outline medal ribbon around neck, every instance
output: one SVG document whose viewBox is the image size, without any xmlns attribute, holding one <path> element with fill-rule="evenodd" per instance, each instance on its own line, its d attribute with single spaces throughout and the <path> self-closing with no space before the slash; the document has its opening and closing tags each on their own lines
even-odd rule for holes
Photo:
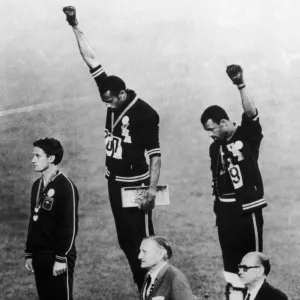
<svg viewBox="0 0 300 300">
<path fill-rule="evenodd" d="M 113 131 L 116 126 L 125 114 L 135 103 L 138 99 L 138 98 L 137 94 L 136 96 L 132 102 L 127 106 L 117 119 L 115 123 L 114 122 L 114 113 L 112 110 L 111 119 L 111 133 L 113 136 Z"/>
<path fill-rule="evenodd" d="M 43 180 L 41 176 L 39 183 L 36 199 L 36 202 L 34 210 L 33 220 L 36 221 L 37 221 L 38 217 L 38 213 L 40 208 L 40 203 L 39 205 L 40 199 L 40 193 L 42 181 Z"/>
<path fill-rule="evenodd" d="M 39 213 L 41 199 L 40 198 L 41 191 L 41 187 L 43 179 L 42 175 L 39 182 L 38 190 L 36 198 L 36 204 L 34 210 L 35 214 L 33 216 L 33 220 L 36 221 L 37 221 L 38 217 L 38 211 Z M 52 174 L 49 180 L 43 189 L 42 193 L 43 192 L 44 192 L 48 185 L 54 178 L 54 177 L 58 175 L 59 171 L 56 171 L 56 172 Z"/>
</svg>

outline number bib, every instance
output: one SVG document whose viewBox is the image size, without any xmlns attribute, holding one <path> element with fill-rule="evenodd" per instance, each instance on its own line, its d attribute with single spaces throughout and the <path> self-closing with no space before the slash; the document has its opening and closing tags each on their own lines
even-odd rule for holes
<svg viewBox="0 0 300 300">
<path fill-rule="evenodd" d="M 243 186 L 243 181 L 239 165 L 232 165 L 232 164 L 228 167 L 228 171 L 232 182 L 235 190 Z"/>
<path fill-rule="evenodd" d="M 106 155 L 110 157 L 112 157 L 116 159 L 122 159 L 122 149 L 121 142 L 122 142 L 121 138 L 114 136 L 106 130 L 105 131 L 105 139 Z"/>
</svg>

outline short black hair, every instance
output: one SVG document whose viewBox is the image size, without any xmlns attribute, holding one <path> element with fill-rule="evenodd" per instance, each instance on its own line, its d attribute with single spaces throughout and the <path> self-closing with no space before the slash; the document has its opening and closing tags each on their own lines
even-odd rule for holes
<svg viewBox="0 0 300 300">
<path fill-rule="evenodd" d="M 33 146 L 36 147 L 41 148 L 45 153 L 48 157 L 52 155 L 56 156 L 55 157 L 55 159 L 53 163 L 54 165 L 58 165 L 62 160 L 64 152 L 64 150 L 60 142 L 57 140 L 53 138 L 49 138 L 47 137 L 35 141 L 34 143 L 33 141 Z"/>
<path fill-rule="evenodd" d="M 264 270 L 264 275 L 268 276 L 269 272 L 270 274 L 271 267 L 269 258 L 264 254 L 262 253 L 257 253 L 257 257 L 258 263 L 259 263 L 263 266 Z"/>
<path fill-rule="evenodd" d="M 126 85 L 124 81 L 120 78 L 116 76 L 112 75 L 113 76 L 107 76 L 105 79 L 101 80 L 101 85 L 99 89 L 101 95 L 107 93 L 105 92 L 109 91 L 117 97 L 122 90 L 126 90 Z"/>
<path fill-rule="evenodd" d="M 210 119 L 217 124 L 220 124 L 220 122 L 222 119 L 229 120 L 229 118 L 225 110 L 221 107 L 217 105 L 212 105 L 214 106 L 209 106 L 209 107 L 205 109 L 200 119 L 203 126 L 204 126 L 209 119 Z"/>
<path fill-rule="evenodd" d="M 166 256 L 164 258 L 165 260 L 169 260 L 172 256 L 173 252 L 169 242 L 168 241 L 165 237 L 161 236 L 156 236 L 155 235 L 147 237 L 143 240 L 151 240 L 155 241 L 158 247 L 166 250 Z"/>
</svg>

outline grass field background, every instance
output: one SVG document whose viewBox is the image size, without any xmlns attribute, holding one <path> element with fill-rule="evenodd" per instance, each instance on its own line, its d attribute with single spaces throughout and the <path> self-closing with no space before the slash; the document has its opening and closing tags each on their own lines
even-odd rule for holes
<svg viewBox="0 0 300 300">
<path fill-rule="evenodd" d="M 3 111 L 0 121 L 1 142 L 0 213 L 0 299 L 37 299 L 33 277 L 24 270 L 23 254 L 29 214 L 29 200 L 31 185 L 38 175 L 33 172 L 31 165 L 32 142 L 41 137 L 52 136 L 61 140 L 66 152 L 61 168 L 73 179 L 80 191 L 80 228 L 77 240 L 78 255 L 74 291 L 75 299 L 138 299 L 126 259 L 118 247 L 104 176 L 104 134 L 105 108 L 99 100 L 98 91 L 79 55 L 74 37 L 61 11 L 63 6 L 72 4 L 77 7 L 81 27 L 96 50 L 108 73 L 122 76 L 128 85 L 159 112 L 161 118 L 160 129 L 163 165 L 160 182 L 170 184 L 171 207 L 155 209 L 156 232 L 169 237 L 174 249 L 173 263 L 187 275 L 194 293 L 201 298 L 208 291 L 212 300 L 222 299 L 224 285 L 221 273 L 222 264 L 212 208 L 208 151 L 210 140 L 200 125 L 199 118 L 204 108 L 211 104 L 218 104 L 227 109 L 233 120 L 239 121 L 242 110 L 238 93 L 225 74 L 226 64 L 239 63 L 244 67 L 247 86 L 259 110 L 265 137 L 261 147 L 260 164 L 265 186 L 266 199 L 270 205 L 265 209 L 264 249 L 273 262 L 269 282 L 282 289 L 293 299 L 299 299 L 300 204 L 299 199 L 300 165 L 298 154 L 300 146 L 299 135 L 300 122 L 299 118 L 300 104 L 299 80 L 300 74 L 299 3 L 295 1 L 192 1 L 116 1 L 31 1 L 26 4 L 20 0 L 4 1 L 0 5 L 0 55 L 0 86 L 1 96 L 0 111 L 33 105 L 27 112 L 7 114 Z"/>
</svg>

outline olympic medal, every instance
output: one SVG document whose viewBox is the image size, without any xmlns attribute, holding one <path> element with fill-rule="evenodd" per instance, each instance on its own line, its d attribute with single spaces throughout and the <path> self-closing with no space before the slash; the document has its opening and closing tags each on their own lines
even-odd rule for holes
<svg viewBox="0 0 300 300">
<path fill-rule="evenodd" d="M 243 147 L 243 142 L 238 140 L 238 141 L 235 142 L 235 146 L 237 150 L 241 150 Z"/>
</svg>

